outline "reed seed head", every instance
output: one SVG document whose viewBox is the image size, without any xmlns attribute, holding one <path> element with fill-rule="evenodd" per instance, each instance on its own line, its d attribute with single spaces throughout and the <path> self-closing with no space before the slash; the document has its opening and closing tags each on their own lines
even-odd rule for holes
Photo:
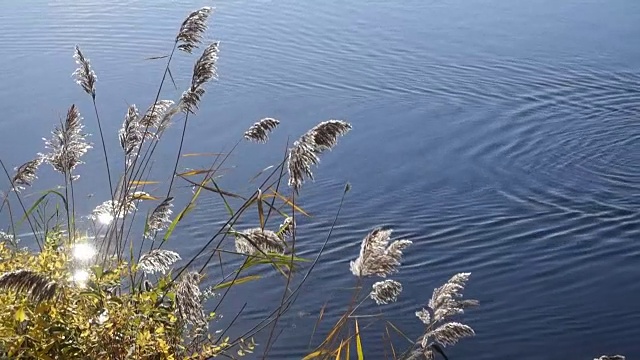
<svg viewBox="0 0 640 360">
<path fill-rule="evenodd" d="M 170 100 L 159 100 L 154 104 L 149 107 L 145 114 L 140 120 L 140 126 L 144 129 L 155 128 L 159 128 L 164 123 L 168 121 L 166 118 L 169 113 L 171 115 L 174 102 Z"/>
<path fill-rule="evenodd" d="M 172 200 L 173 202 L 173 197 L 169 197 L 164 200 L 156 207 L 147 220 L 146 229 L 144 234 L 146 238 L 152 238 L 154 234 L 167 228 L 171 222 L 170 215 L 171 217 L 172 212 L 171 208 L 173 207 Z"/>
<path fill-rule="evenodd" d="M 430 312 L 426 309 L 425 310 L 424 308 L 419 311 L 418 310 L 415 314 L 425 325 L 429 325 L 431 322 L 431 316 Z"/>
<path fill-rule="evenodd" d="M 370 293 L 370 297 L 375 301 L 377 305 L 387 304 L 392 302 L 396 302 L 398 297 L 402 291 L 402 285 L 400 282 L 393 280 L 383 280 L 385 281 L 380 281 L 373 284 L 372 289 Z"/>
<path fill-rule="evenodd" d="M 306 134 L 315 145 L 316 151 L 320 152 L 326 150 L 330 150 L 337 145 L 338 136 L 342 136 L 349 132 L 352 128 L 350 124 L 341 120 L 329 120 L 320 123 L 313 128 Z"/>
<path fill-rule="evenodd" d="M 104 225 L 108 225 L 115 219 L 125 218 L 124 216 L 132 213 L 136 210 L 136 206 L 132 198 L 128 197 L 123 203 L 117 200 L 108 200 L 96 207 L 89 216 L 89 219 L 96 221 Z"/>
<path fill-rule="evenodd" d="M 19 270 L 5 273 L 0 276 L 0 289 L 7 290 L 11 290 L 20 293 L 26 294 L 29 300 L 38 303 L 44 301 L 53 299 L 57 293 L 58 287 L 57 283 L 48 279 L 44 275 L 28 270 Z"/>
<path fill-rule="evenodd" d="M 217 78 L 217 64 L 219 49 L 219 42 L 214 42 L 206 48 L 201 56 L 194 65 L 191 84 L 190 88 L 181 95 L 181 103 L 183 111 L 189 113 L 195 113 L 198 107 L 200 101 L 205 92 L 205 88 L 204 86 L 209 80 Z"/>
<path fill-rule="evenodd" d="M 268 135 L 281 123 L 277 120 L 272 118 L 264 118 L 257 122 L 252 125 L 244 134 L 244 138 L 249 141 L 253 141 L 257 143 L 266 143 L 269 139 Z"/>
<path fill-rule="evenodd" d="M 598 358 L 594 358 L 594 360 L 625 360 L 626 358 L 625 356 L 621 355 L 603 355 Z"/>
<path fill-rule="evenodd" d="M 96 88 L 95 90 L 95 85 L 97 81 L 97 77 L 95 73 L 90 64 L 89 59 L 84 56 L 80 49 L 78 45 L 75 46 L 74 58 L 78 66 L 78 68 L 74 71 L 73 75 L 76 79 L 76 83 L 82 87 L 85 92 L 95 98 Z"/>
<path fill-rule="evenodd" d="M 45 140 L 45 146 L 50 150 L 49 154 L 43 155 L 45 161 L 52 165 L 55 170 L 65 174 L 70 173 L 77 165 L 82 164 L 81 157 L 92 147 L 86 140 L 86 135 L 83 131 L 84 126 L 82 123 L 82 118 L 76 106 L 72 105 L 68 111 L 65 120 L 60 127 L 56 127 L 52 133 L 52 138 L 49 140 Z"/>
<path fill-rule="evenodd" d="M 43 160 L 39 157 L 27 162 L 14 169 L 16 172 L 12 180 L 12 184 L 15 190 L 20 190 L 24 189 L 29 186 L 38 178 L 36 172 Z"/>
<path fill-rule="evenodd" d="M 202 294 L 199 288 L 199 283 L 201 278 L 198 272 L 190 272 L 182 275 L 176 285 L 176 299 L 178 315 L 184 324 L 191 324 L 198 327 L 205 327 L 207 322 L 205 317 L 201 298 Z"/>
<path fill-rule="evenodd" d="M 278 233 L 282 236 L 284 237 L 293 236 L 295 229 L 296 225 L 293 217 L 287 217 L 282 221 L 284 222 L 280 225 Z"/>
<path fill-rule="evenodd" d="M 252 228 L 235 234 L 235 244 L 237 252 L 247 255 L 255 255 L 259 253 L 274 253 L 283 254 L 285 249 L 284 241 L 274 232 L 270 230 L 258 228 Z"/>
<path fill-rule="evenodd" d="M 197 48 L 202 41 L 202 37 L 207 28 L 207 22 L 208 18 L 212 12 L 212 7 L 204 7 L 195 11 L 194 11 L 188 15 L 186 19 L 184 20 L 176 37 L 177 48 L 182 51 L 189 53 L 192 53 L 193 49 Z"/>
<path fill-rule="evenodd" d="M 440 326 L 431 332 L 433 333 L 429 334 L 434 337 L 437 342 L 444 346 L 454 345 L 461 339 L 465 337 L 470 337 L 475 335 L 474 330 L 469 326 L 461 323 L 455 322 L 449 322 Z"/>
<path fill-rule="evenodd" d="M 326 150 L 331 150 L 337 143 L 337 138 L 345 134 L 352 128 L 350 124 L 341 120 L 330 120 L 321 123 L 309 130 L 298 139 L 289 150 L 287 165 L 289 176 L 288 184 L 297 194 L 306 178 L 313 180 L 313 174 L 311 167 L 319 163 L 319 155 Z"/>
<path fill-rule="evenodd" d="M 144 272 L 148 274 L 159 273 L 165 274 L 169 270 L 172 265 L 182 259 L 177 252 L 161 249 L 155 249 L 141 256 L 138 264 L 138 268 Z"/>
<path fill-rule="evenodd" d="M 434 290 L 431 298 L 429 302 L 429 306 L 433 311 L 434 322 L 442 321 L 452 316 L 464 313 L 464 309 L 478 305 L 477 300 L 462 300 L 462 293 L 471 273 L 460 273 L 455 275 L 444 284 Z"/>
<path fill-rule="evenodd" d="M 130 105 L 121 128 L 119 131 L 119 138 L 121 147 L 127 156 L 135 154 L 143 140 L 143 134 L 140 125 L 140 118 L 138 110 L 135 105 Z"/>
<path fill-rule="evenodd" d="M 371 232 L 362 240 L 360 253 L 357 259 L 350 262 L 350 269 L 353 275 L 359 277 L 363 277 L 375 275 L 383 278 L 391 274 L 396 272 L 401 260 L 403 253 L 401 251 L 413 242 L 406 240 L 397 240 L 389 244 L 392 230 L 384 230 L 377 228 Z"/>
</svg>

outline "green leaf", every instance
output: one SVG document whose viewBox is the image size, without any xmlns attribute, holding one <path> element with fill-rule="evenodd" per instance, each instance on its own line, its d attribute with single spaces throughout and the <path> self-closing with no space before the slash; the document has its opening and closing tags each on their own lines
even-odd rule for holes
<svg viewBox="0 0 640 360">
<path fill-rule="evenodd" d="M 251 275 L 240 278 L 239 278 L 234 281 L 230 281 L 219 284 L 213 287 L 214 290 L 217 290 L 237 285 L 251 281 L 257 280 L 261 278 L 261 276 L 257 275 Z"/>
</svg>

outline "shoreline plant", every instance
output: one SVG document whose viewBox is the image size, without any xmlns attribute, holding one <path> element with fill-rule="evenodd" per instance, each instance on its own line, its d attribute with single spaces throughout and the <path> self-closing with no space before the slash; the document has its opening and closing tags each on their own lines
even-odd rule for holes
<svg viewBox="0 0 640 360">
<path fill-rule="evenodd" d="M 251 356 L 267 359 L 276 340 L 279 321 L 301 294 L 301 290 L 326 249 L 350 186 L 345 187 L 332 225 L 313 259 L 299 258 L 296 251 L 297 223 L 309 215 L 296 202 L 306 181 L 315 179 L 313 172 L 323 154 L 337 145 L 338 140 L 353 128 L 344 120 L 329 120 L 318 123 L 293 142 L 280 162 L 257 175 L 259 185 L 253 193 L 241 194 L 221 188 L 216 178 L 242 140 L 264 145 L 281 121 L 267 116 L 248 127 L 228 153 L 216 155 L 208 168 L 179 171 L 189 119 L 196 116 L 209 84 L 218 78 L 217 63 L 221 48 L 220 41 L 207 44 L 195 61 L 189 83 L 181 95 L 165 99 L 167 77 L 174 81 L 170 68 L 177 51 L 190 55 L 202 47 L 213 8 L 204 7 L 190 13 L 182 23 L 172 44 L 154 101 L 142 113 L 134 103 L 123 110 L 124 118 L 117 135 L 120 150 L 109 149 L 100 114 L 101 99 L 98 78 L 87 55 L 76 45 L 73 55 L 79 68 L 73 74 L 77 84 L 91 99 L 90 120 L 96 122 L 105 168 L 104 181 L 109 187 L 108 197 L 87 216 L 78 213 L 76 203 L 84 198 L 73 189 L 81 176 L 84 155 L 95 146 L 88 139 L 80 109 L 73 103 L 45 143 L 46 152 L 15 168 L 13 176 L 0 158 L 9 186 L 3 196 L 0 212 L 6 211 L 10 223 L 6 233 L 0 233 L 0 357 L 32 359 L 196 359 Z M 444 348 L 475 334 L 471 327 L 454 320 L 468 308 L 479 304 L 461 297 L 470 273 L 459 273 L 434 290 L 428 304 L 414 313 L 426 328 L 422 335 L 412 340 L 385 318 L 356 313 L 367 300 L 381 306 L 395 302 L 403 289 L 401 282 L 387 278 L 398 272 L 404 251 L 413 243 L 408 240 L 391 240 L 392 230 L 376 228 L 361 241 L 360 253 L 349 265 L 356 282 L 350 304 L 320 343 L 303 358 L 349 359 L 352 351 L 364 359 L 361 331 L 377 321 L 384 324 L 387 335 L 391 329 L 408 339 L 404 352 L 397 351 L 390 339 L 390 359 L 447 358 Z M 239 336 L 228 335 L 243 311 L 233 315 L 233 321 L 223 329 L 215 329 L 222 304 L 229 300 L 229 290 L 261 278 L 257 268 L 271 270 L 285 279 L 280 303 L 273 304 L 272 310 Z M 211 194 L 225 207 L 228 216 L 223 225 L 211 230 L 211 235 L 191 258 L 183 259 L 179 253 L 169 248 L 173 233 L 192 212 L 203 194 Z M 155 182 L 149 180 L 156 149 L 170 125 L 182 122 L 178 149 L 166 189 L 150 188 Z M 36 200 L 28 204 L 25 194 L 37 178 L 38 169 L 45 163 L 62 175 L 62 186 L 35 194 Z M 229 273 L 207 273 L 208 264 L 238 261 L 242 263 Z M 20 247 L 16 234 L 27 227 L 33 235 L 35 250 Z M 253 227 L 241 228 L 236 224 L 247 215 L 258 219 Z M 175 190 L 177 180 L 194 189 L 188 196 Z M 215 284 L 204 291 L 200 286 L 205 276 Z M 254 338 L 259 334 L 267 340 L 258 345 Z M 365 286 L 372 276 L 381 280 Z M 177 206 L 176 196 L 186 205 Z M 316 325 L 322 321 L 322 309 Z M 115 171 L 120 161 L 123 169 Z"/>
</svg>

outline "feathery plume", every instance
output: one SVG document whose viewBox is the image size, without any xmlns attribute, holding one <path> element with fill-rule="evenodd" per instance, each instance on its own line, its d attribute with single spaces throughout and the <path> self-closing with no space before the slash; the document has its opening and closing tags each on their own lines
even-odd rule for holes
<svg viewBox="0 0 640 360">
<path fill-rule="evenodd" d="M 462 300 L 462 293 L 471 273 L 460 273 L 455 275 L 443 285 L 435 289 L 429 302 L 429 306 L 433 311 L 434 322 L 439 322 L 451 316 L 463 313 L 466 308 L 479 305 L 476 300 Z"/>
<path fill-rule="evenodd" d="M 44 160 L 53 166 L 54 169 L 64 174 L 71 172 L 77 165 L 82 163 L 80 159 L 91 147 L 86 141 L 86 135 L 82 131 L 84 127 L 81 122 L 82 118 L 75 105 L 72 105 L 68 111 L 65 122 L 61 126 L 54 129 L 51 140 L 45 140 L 45 146 L 50 149 L 50 153 L 44 156 Z"/>
<path fill-rule="evenodd" d="M 461 323 L 455 322 L 449 322 L 442 325 L 429 334 L 434 337 L 437 342 L 444 346 L 450 345 L 454 345 L 461 339 L 465 337 L 470 337 L 475 335 L 474 330 L 469 326 Z"/>
<path fill-rule="evenodd" d="M 307 177 L 313 181 L 313 174 L 311 167 L 319 163 L 319 155 L 326 150 L 331 150 L 337 143 L 337 137 L 345 134 L 352 128 L 350 124 L 341 120 L 330 120 L 321 123 L 309 130 L 298 139 L 289 150 L 287 165 L 289 176 L 288 185 L 297 193 Z"/>
<path fill-rule="evenodd" d="M 429 325 L 431 322 L 431 316 L 428 310 L 423 308 L 419 311 L 415 312 L 416 317 L 418 317 L 425 325 Z"/>
<path fill-rule="evenodd" d="M 375 275 L 380 277 L 384 277 L 396 272 L 402 257 L 402 250 L 412 243 L 410 240 L 397 240 L 389 245 L 390 237 L 393 230 L 383 230 L 380 228 L 376 228 L 363 239 L 359 256 L 355 260 L 350 262 L 350 269 L 353 275 L 360 277 L 370 276 Z"/>
<path fill-rule="evenodd" d="M 625 356 L 621 355 L 603 355 L 598 358 L 594 358 L 594 360 L 625 360 L 626 358 Z"/>
<path fill-rule="evenodd" d="M 143 135 L 140 126 L 140 119 L 138 110 L 135 105 L 130 105 L 121 128 L 119 131 L 119 138 L 121 147 L 126 155 L 135 154 L 143 139 Z"/>
<path fill-rule="evenodd" d="M 73 75 L 76 79 L 76 83 L 82 87 L 85 92 L 95 98 L 95 85 L 97 81 L 97 77 L 90 64 L 89 59 L 85 58 L 78 45 L 75 46 L 74 58 L 79 67 L 74 71 Z"/>
<path fill-rule="evenodd" d="M 402 285 L 400 282 L 393 280 L 386 280 L 377 282 L 372 285 L 372 290 L 369 296 L 375 301 L 377 305 L 387 304 L 392 302 L 396 302 L 398 297 L 402 291 Z"/>
<path fill-rule="evenodd" d="M 162 274 L 166 273 L 175 262 L 181 260 L 181 258 L 177 252 L 161 249 L 155 249 L 141 256 L 137 267 L 145 273 L 150 274 L 161 272 Z"/>
<path fill-rule="evenodd" d="M 264 118 L 257 122 L 252 125 L 244 134 L 244 138 L 249 141 L 253 141 L 259 143 L 266 143 L 269 138 L 269 133 L 273 131 L 279 124 L 280 122 L 273 118 Z"/>
<path fill-rule="evenodd" d="M 254 228 L 235 233 L 235 244 L 237 252 L 248 255 L 254 255 L 258 253 L 276 253 L 283 254 L 285 249 L 284 242 L 274 231 L 258 228 Z"/>
<path fill-rule="evenodd" d="M 429 347 L 425 349 L 424 349 L 420 347 L 415 349 L 414 349 L 405 357 L 400 358 L 403 360 L 434 360 L 435 356 L 433 350 Z"/>
<path fill-rule="evenodd" d="M 135 203 L 132 199 L 128 197 L 123 203 L 117 200 L 108 200 L 103 203 L 99 205 L 93 210 L 91 215 L 89 215 L 89 219 L 100 222 L 105 225 L 110 224 L 114 219 L 119 218 L 123 218 L 125 215 L 133 213 L 136 209 Z"/>
<path fill-rule="evenodd" d="M 190 272 L 182 275 L 176 286 L 176 299 L 178 315 L 182 322 L 191 324 L 200 327 L 206 326 L 206 321 L 201 300 L 201 292 L 198 285 L 200 281 L 200 275 L 196 272 Z"/>
<path fill-rule="evenodd" d="M 287 165 L 289 175 L 288 186 L 298 193 L 306 178 L 313 180 L 314 179 L 311 167 L 319 163 L 319 158 L 313 146 L 301 138 L 293 143 L 293 145 L 289 150 Z"/>
<path fill-rule="evenodd" d="M 154 104 L 150 106 L 143 117 L 139 121 L 141 127 L 146 128 L 159 128 L 163 122 L 166 122 L 166 115 L 172 113 L 172 109 L 174 102 L 170 100 L 159 100 Z"/>
<path fill-rule="evenodd" d="M 478 300 L 462 300 L 462 293 L 471 273 L 459 273 L 450 278 L 446 283 L 435 289 L 429 302 L 428 308 L 424 308 L 414 314 L 422 321 L 426 328 L 425 333 L 417 340 L 416 345 L 423 351 L 437 349 L 438 344 L 443 346 L 452 345 L 458 342 L 461 338 L 475 335 L 474 330 L 470 326 L 457 322 L 445 322 L 449 317 L 463 313 L 464 309 L 478 305 Z"/>
<path fill-rule="evenodd" d="M 192 50 L 198 47 L 201 42 L 203 35 L 207 28 L 207 21 L 212 11 L 212 7 L 204 7 L 195 11 L 194 11 L 188 15 L 181 25 L 180 29 L 176 37 L 176 43 L 178 43 L 178 49 L 188 53 L 192 53 Z"/>
<path fill-rule="evenodd" d="M 48 300 L 51 300 L 56 294 L 58 288 L 57 283 L 48 279 L 41 274 L 28 270 L 19 270 L 5 273 L 0 276 L 0 289 L 8 290 L 12 290 L 18 293 L 25 293 L 30 301 L 37 303 Z"/>
<path fill-rule="evenodd" d="M 16 244 L 20 242 L 20 239 L 15 239 L 13 234 L 10 234 L 3 231 L 0 231 L 0 243 L 5 243 Z M 2 260 L 4 260 L 0 258 L 0 262 Z"/>
<path fill-rule="evenodd" d="M 12 184 L 15 190 L 20 190 L 24 189 L 28 186 L 30 186 L 37 177 L 36 171 L 39 166 L 42 162 L 42 160 L 39 156 L 38 158 L 32 160 L 25 163 L 14 169 L 16 172 L 12 180 Z"/>
<path fill-rule="evenodd" d="M 292 236 L 295 230 L 296 225 L 294 220 L 293 217 L 286 217 L 283 221 L 283 222 L 280 226 L 278 232 L 279 235 L 283 237 Z"/>
<path fill-rule="evenodd" d="M 145 232 L 144 236 L 147 238 L 152 238 L 154 234 L 168 227 L 171 222 L 170 215 L 171 217 L 172 212 L 171 208 L 173 207 L 172 200 L 173 202 L 173 197 L 168 197 L 159 204 L 153 211 L 147 220 Z"/>
<path fill-rule="evenodd" d="M 326 150 L 330 150 L 337 145 L 338 136 L 343 136 L 353 127 L 348 123 L 341 120 L 329 120 L 320 123 L 310 130 L 307 134 L 316 147 L 316 151 L 320 152 Z"/>
<path fill-rule="evenodd" d="M 219 42 L 214 42 L 206 48 L 201 56 L 194 65 L 191 84 L 189 89 L 182 94 L 181 99 L 182 110 L 188 113 L 195 113 L 195 110 L 198 109 L 198 105 L 205 92 L 204 86 L 209 80 L 217 78 L 217 69 L 216 64 L 218 59 L 219 47 Z"/>
</svg>

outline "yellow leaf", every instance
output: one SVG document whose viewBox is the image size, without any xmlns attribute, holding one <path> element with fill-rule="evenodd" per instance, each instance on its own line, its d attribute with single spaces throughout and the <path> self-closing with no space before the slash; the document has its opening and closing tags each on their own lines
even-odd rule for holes
<svg viewBox="0 0 640 360">
<path fill-rule="evenodd" d="M 336 358 L 336 360 L 340 360 L 341 351 L 344 345 L 344 340 L 341 340 L 340 346 L 339 347 L 337 351 Z"/>
<path fill-rule="evenodd" d="M 147 181 L 139 180 L 138 180 L 131 181 L 130 185 L 137 186 L 144 185 L 157 184 L 160 182 L 156 181 Z"/>
<path fill-rule="evenodd" d="M 19 322 L 25 321 L 27 318 L 24 308 L 20 307 L 16 312 L 14 316 L 15 316 L 15 320 L 16 320 Z"/>
<path fill-rule="evenodd" d="M 357 351 L 358 360 L 364 360 L 364 355 L 361 340 L 358 323 L 357 318 L 355 321 L 355 328 L 356 332 L 355 337 L 356 341 Z"/>
<path fill-rule="evenodd" d="M 135 193 L 130 197 L 134 200 L 159 200 L 159 198 L 158 198 L 146 193 Z"/>
<path fill-rule="evenodd" d="M 308 360 L 317 358 L 325 354 L 329 353 L 328 351 L 324 350 L 317 350 L 305 356 L 302 360 Z"/>
<path fill-rule="evenodd" d="M 176 174 L 179 176 L 185 177 L 188 176 L 193 176 L 205 173 L 209 173 L 211 172 L 210 170 L 202 169 L 194 169 L 196 170 L 192 170 Z"/>
</svg>

